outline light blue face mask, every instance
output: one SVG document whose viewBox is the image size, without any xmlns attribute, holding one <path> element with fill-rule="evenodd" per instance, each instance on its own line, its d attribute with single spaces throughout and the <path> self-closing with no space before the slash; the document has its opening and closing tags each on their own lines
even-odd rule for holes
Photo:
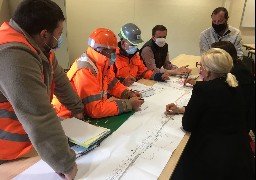
<svg viewBox="0 0 256 180">
<path fill-rule="evenodd" d="M 110 59 L 109 66 L 113 65 L 115 63 L 116 59 L 116 53 L 111 53 L 111 58 Z"/>
<path fill-rule="evenodd" d="M 137 50 L 137 46 L 129 46 L 129 49 L 125 51 L 129 54 L 134 54 Z"/>
<path fill-rule="evenodd" d="M 61 34 L 61 35 L 58 40 L 54 35 L 53 38 L 57 41 L 57 45 L 52 49 L 55 49 L 60 48 L 63 42 L 63 34 Z"/>
</svg>

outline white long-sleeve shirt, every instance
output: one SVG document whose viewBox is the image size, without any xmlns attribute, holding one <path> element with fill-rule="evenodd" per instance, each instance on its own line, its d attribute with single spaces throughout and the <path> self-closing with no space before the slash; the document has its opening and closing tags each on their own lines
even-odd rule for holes
<svg viewBox="0 0 256 180">
<path fill-rule="evenodd" d="M 223 35 L 223 36 L 218 35 L 211 26 L 210 28 L 209 28 L 200 33 L 200 42 L 199 44 L 200 48 L 200 52 L 201 54 L 205 52 L 211 48 L 212 43 L 218 42 L 221 41 L 230 41 L 235 47 L 237 51 L 237 54 L 238 58 L 242 60 L 243 58 L 242 44 L 242 40 L 240 30 L 237 29 L 231 26 L 228 26 L 228 28 Z"/>
</svg>

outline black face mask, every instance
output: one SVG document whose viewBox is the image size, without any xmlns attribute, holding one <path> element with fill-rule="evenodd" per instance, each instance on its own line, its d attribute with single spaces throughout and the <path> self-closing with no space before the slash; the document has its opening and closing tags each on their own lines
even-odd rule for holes
<svg viewBox="0 0 256 180">
<path fill-rule="evenodd" d="M 227 24 L 226 23 L 222 24 L 217 24 L 219 25 L 212 23 L 212 26 L 216 33 L 220 33 L 221 32 L 227 28 Z"/>
</svg>

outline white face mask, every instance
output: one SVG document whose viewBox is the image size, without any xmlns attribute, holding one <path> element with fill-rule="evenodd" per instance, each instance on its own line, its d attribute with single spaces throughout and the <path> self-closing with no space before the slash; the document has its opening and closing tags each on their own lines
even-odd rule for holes
<svg viewBox="0 0 256 180">
<path fill-rule="evenodd" d="M 164 38 L 156 38 L 155 42 L 159 47 L 163 47 L 166 43 L 166 39 Z"/>
</svg>

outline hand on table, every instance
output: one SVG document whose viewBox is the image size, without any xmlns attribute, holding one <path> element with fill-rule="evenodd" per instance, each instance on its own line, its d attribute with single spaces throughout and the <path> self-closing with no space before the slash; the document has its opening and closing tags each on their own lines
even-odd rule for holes
<svg viewBox="0 0 256 180">
<path fill-rule="evenodd" d="M 136 97 L 141 98 L 142 96 L 142 94 L 136 91 L 130 91 L 129 98 Z"/>
<path fill-rule="evenodd" d="M 166 105 L 166 114 L 171 115 L 184 113 L 184 108 L 180 108 L 178 107 L 173 103 Z"/>
<path fill-rule="evenodd" d="M 63 179 L 68 180 L 73 180 L 74 179 L 76 175 L 78 170 L 76 162 L 75 164 L 68 172 L 64 173 L 58 173 Z"/>
<path fill-rule="evenodd" d="M 193 85 L 197 84 L 196 83 L 196 80 L 193 78 L 188 78 L 184 80 L 184 85 L 188 84 L 186 83 Z"/>
<path fill-rule="evenodd" d="M 162 80 L 169 80 L 170 78 L 169 79 L 169 74 L 168 73 L 164 73 L 163 75 L 162 73 L 162 77 L 161 75 Z"/>
<path fill-rule="evenodd" d="M 144 100 L 139 98 L 140 97 L 133 97 L 129 99 L 129 100 L 132 105 L 132 109 L 136 111 L 139 110 L 140 106 L 144 103 Z"/>
<path fill-rule="evenodd" d="M 74 117 L 78 119 L 83 120 L 84 118 L 84 113 L 77 113 L 79 114 L 74 114 Z"/>
<path fill-rule="evenodd" d="M 134 77 L 128 77 L 124 79 L 123 84 L 128 87 L 132 85 L 136 80 Z"/>
</svg>

